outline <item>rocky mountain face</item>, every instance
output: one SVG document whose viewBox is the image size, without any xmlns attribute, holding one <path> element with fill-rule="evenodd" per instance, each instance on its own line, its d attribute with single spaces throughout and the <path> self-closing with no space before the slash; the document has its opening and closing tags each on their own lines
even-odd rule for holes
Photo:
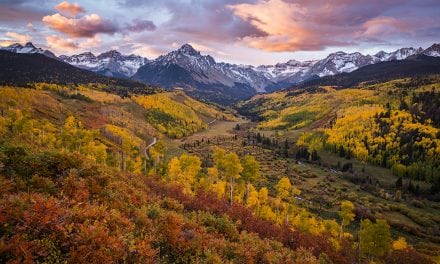
<svg viewBox="0 0 440 264">
<path fill-rule="evenodd" d="M 221 62 L 216 62 L 214 58 L 208 55 L 203 55 L 189 44 L 185 44 L 178 49 L 153 60 L 134 55 L 124 55 L 114 50 L 103 53 L 97 56 L 90 52 L 69 56 L 60 56 L 59 59 L 74 66 L 96 72 L 103 75 L 115 77 L 130 78 L 168 88 L 180 87 L 192 94 L 210 100 L 223 103 L 230 103 L 259 93 L 270 92 L 310 80 L 333 75 L 352 72 L 365 66 L 382 62 L 405 59 L 410 56 L 421 54 L 429 56 L 440 56 L 440 44 L 435 44 L 424 50 L 420 48 L 402 48 L 392 52 L 379 52 L 374 55 L 364 55 L 358 52 L 352 53 L 339 52 L 333 53 L 321 60 L 303 61 L 290 60 L 286 62 L 273 65 L 262 65 L 258 66 L 233 64 Z M 18 53 L 40 53 L 55 57 L 51 52 L 36 48 L 32 43 L 27 43 L 24 47 L 19 44 L 15 44 L 1 49 Z"/>
<path fill-rule="evenodd" d="M 250 69 L 248 70 L 242 67 L 238 67 L 237 71 L 227 63 L 217 63 L 210 55 L 202 55 L 191 46 L 186 44 L 180 48 L 165 55 L 163 55 L 154 60 L 149 61 L 137 71 L 133 78 L 140 81 L 158 85 L 168 88 L 180 87 L 186 90 L 191 94 L 206 99 L 223 103 L 231 103 L 241 98 L 245 98 L 254 94 L 256 89 L 251 86 L 251 83 L 256 81 L 258 76 L 251 76 L 255 79 L 246 78 L 246 74 L 251 75 L 256 73 Z"/>
<path fill-rule="evenodd" d="M 424 55 L 436 57 L 440 57 L 440 44 L 433 44 L 432 46 L 426 49 L 422 52 Z"/>
</svg>

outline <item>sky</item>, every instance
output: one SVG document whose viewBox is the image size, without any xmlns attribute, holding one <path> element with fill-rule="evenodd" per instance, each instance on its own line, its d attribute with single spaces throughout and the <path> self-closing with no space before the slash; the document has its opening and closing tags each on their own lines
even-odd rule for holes
<svg viewBox="0 0 440 264">
<path fill-rule="evenodd" d="M 209 54 L 219 61 L 256 65 L 283 62 L 293 59 L 304 61 L 324 58 L 330 53 L 341 50 L 347 52 L 361 52 L 365 54 L 374 54 L 380 50 L 393 51 L 402 47 L 428 47 L 434 43 L 440 43 L 440 0 L 246 0 L 81 0 L 71 1 L 49 0 L 0 0 L 0 45 L 4 46 L 18 42 L 23 44 L 29 41 L 40 47 L 49 49 L 58 55 L 65 54 L 69 55 L 89 51 L 97 54 L 112 49 L 116 49 L 124 54 L 138 54 L 151 59 L 176 49 L 187 42 L 204 54 Z"/>
</svg>

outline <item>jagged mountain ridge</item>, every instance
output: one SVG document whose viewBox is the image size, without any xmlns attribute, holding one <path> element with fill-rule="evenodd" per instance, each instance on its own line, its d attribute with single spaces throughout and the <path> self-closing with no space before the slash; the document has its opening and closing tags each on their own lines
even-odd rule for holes
<svg viewBox="0 0 440 264">
<path fill-rule="evenodd" d="M 0 50 L 3 50 L 15 53 L 34 54 L 42 54 L 48 57 L 53 58 L 57 58 L 55 54 L 48 50 L 43 50 L 45 49 L 35 47 L 32 42 L 27 42 L 24 46 L 19 43 L 16 43 L 6 47 L 0 47 Z"/>
<path fill-rule="evenodd" d="M 74 66 L 93 71 L 101 74 L 106 76 L 113 77 L 128 78 L 134 75 L 140 67 L 144 65 L 149 59 L 143 57 L 132 54 L 130 55 L 123 55 L 119 52 L 115 50 L 110 50 L 112 51 L 104 52 L 97 56 L 90 52 L 87 52 L 76 55 L 68 56 L 62 55 L 58 58 Z"/>
</svg>

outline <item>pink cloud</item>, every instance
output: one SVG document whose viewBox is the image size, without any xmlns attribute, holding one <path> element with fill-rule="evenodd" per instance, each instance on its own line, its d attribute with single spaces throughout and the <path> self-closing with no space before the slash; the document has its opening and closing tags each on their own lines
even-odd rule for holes
<svg viewBox="0 0 440 264">
<path fill-rule="evenodd" d="M 367 21 L 362 25 L 363 30 L 359 36 L 366 37 L 373 37 L 384 36 L 398 32 L 407 31 L 411 29 L 410 25 L 393 17 L 388 17 L 380 16 L 382 17 L 377 17 Z"/>
<path fill-rule="evenodd" d="M 85 12 L 85 9 L 82 7 L 77 3 L 70 3 L 66 1 L 63 1 L 54 8 L 59 11 L 62 14 L 73 17 L 76 17 L 77 15 Z"/>
<path fill-rule="evenodd" d="M 118 28 L 110 21 L 101 18 L 99 15 L 95 14 L 86 15 L 80 18 L 68 18 L 61 15 L 57 13 L 57 14 L 47 16 L 43 17 L 42 21 L 49 27 L 54 30 L 64 33 L 71 37 L 77 38 L 80 37 L 85 37 L 90 38 L 94 36 L 99 33 L 113 34 L 117 32 Z"/>
<path fill-rule="evenodd" d="M 50 35 L 52 36 L 46 36 L 46 41 L 48 46 L 53 49 L 55 50 L 68 51 L 74 51 L 78 49 L 79 47 L 80 46 L 71 39 L 67 39 L 54 35 Z"/>
</svg>

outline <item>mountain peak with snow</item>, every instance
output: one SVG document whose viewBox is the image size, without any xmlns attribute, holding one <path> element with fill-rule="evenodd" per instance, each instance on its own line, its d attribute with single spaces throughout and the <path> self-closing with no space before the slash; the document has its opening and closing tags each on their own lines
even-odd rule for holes
<svg viewBox="0 0 440 264">
<path fill-rule="evenodd" d="M 11 52 L 18 53 L 33 54 L 37 53 L 38 54 L 42 54 L 52 58 L 56 58 L 55 54 L 48 50 L 43 50 L 45 49 L 35 47 L 33 43 L 31 42 L 27 42 L 24 46 L 19 43 L 15 43 L 10 45 L 6 47 L 1 47 L 0 50 L 5 50 Z"/>
<path fill-rule="evenodd" d="M 177 50 L 178 52 L 186 55 L 195 56 L 200 56 L 201 54 L 200 52 L 193 48 L 190 44 L 186 43 L 187 44 L 184 44 Z"/>
<path fill-rule="evenodd" d="M 422 52 L 423 54 L 429 56 L 440 57 L 440 43 L 434 43 L 433 45 L 426 49 Z"/>
<path fill-rule="evenodd" d="M 100 54 L 100 55 L 96 56 L 99 58 L 111 58 L 118 59 L 122 57 L 123 56 L 119 51 L 115 50 L 111 50 L 106 52 Z"/>
<path fill-rule="evenodd" d="M 97 56 L 90 52 L 85 52 L 77 55 L 67 56 L 60 56 L 60 59 L 72 65 L 85 69 L 91 70 L 102 74 L 111 77 L 119 77 L 126 78 L 130 77 L 136 73 L 136 71 L 148 61 L 148 59 L 139 56 L 133 55 L 122 55 L 119 51 L 115 50 L 110 50 L 102 53 Z"/>
<path fill-rule="evenodd" d="M 36 48 L 33 44 L 32 42 L 27 42 L 24 47 L 27 48 L 36 49 Z"/>
</svg>

